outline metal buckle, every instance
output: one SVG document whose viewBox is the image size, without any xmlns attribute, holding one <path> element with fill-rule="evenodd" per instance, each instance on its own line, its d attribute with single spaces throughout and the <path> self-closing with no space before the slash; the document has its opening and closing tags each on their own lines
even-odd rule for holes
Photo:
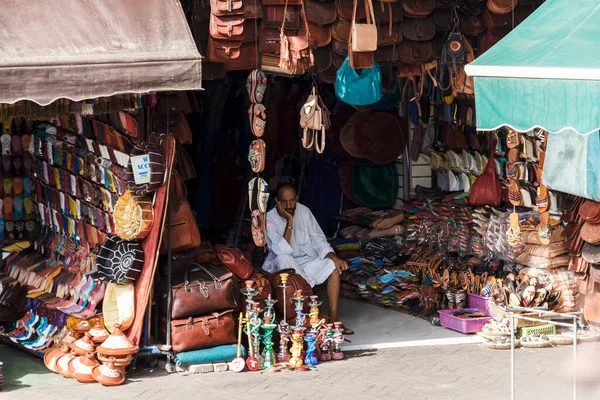
<svg viewBox="0 0 600 400">
<path fill-rule="evenodd" d="M 191 291 L 191 287 L 189 281 L 185 281 L 184 285 L 185 291 L 186 293 L 190 293 Z"/>
<path fill-rule="evenodd" d="M 192 317 L 190 317 L 187 322 L 186 325 L 186 331 L 193 331 L 193 328 L 194 322 Z"/>
<path fill-rule="evenodd" d="M 209 298 L 208 288 L 204 282 L 205 281 L 199 282 L 201 281 L 198 281 L 200 290 L 204 297 L 207 299 Z"/>
<path fill-rule="evenodd" d="M 222 289 L 223 285 L 222 287 L 222 283 L 219 279 L 215 280 L 215 288 L 218 289 Z"/>
<path fill-rule="evenodd" d="M 210 335 L 210 324 L 207 319 L 203 319 L 205 320 L 202 320 L 204 333 L 208 336 Z"/>
</svg>

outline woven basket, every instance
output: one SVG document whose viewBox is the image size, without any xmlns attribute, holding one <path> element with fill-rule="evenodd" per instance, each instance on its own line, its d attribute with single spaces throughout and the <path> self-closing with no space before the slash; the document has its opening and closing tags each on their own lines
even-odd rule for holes
<svg viewBox="0 0 600 400">
<path fill-rule="evenodd" d="M 572 335 L 564 335 L 558 334 L 556 335 L 550 335 L 548 336 L 553 345 L 571 345 L 573 344 L 573 340 Z"/>
</svg>

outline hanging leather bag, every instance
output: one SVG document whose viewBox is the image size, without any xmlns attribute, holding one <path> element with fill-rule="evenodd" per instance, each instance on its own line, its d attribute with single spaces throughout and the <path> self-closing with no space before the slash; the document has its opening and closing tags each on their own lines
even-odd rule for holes
<svg viewBox="0 0 600 400">
<path fill-rule="evenodd" d="M 314 63 L 310 42 L 310 33 L 306 19 L 306 14 L 304 9 L 304 5 L 302 2 L 301 11 L 301 19 L 300 28 L 297 36 L 287 36 L 285 32 L 286 22 L 286 18 L 283 19 L 280 31 L 280 57 L 279 68 L 290 71 L 291 74 L 297 74 L 301 75 L 310 70 Z M 285 10 L 284 14 L 287 13 L 288 5 L 286 0 Z"/>
<path fill-rule="evenodd" d="M 211 37 L 208 42 L 208 54 L 207 56 L 210 61 L 218 63 L 223 63 L 232 60 L 238 59 L 241 55 L 241 51 L 242 41 L 236 41 L 216 40 Z"/>
<path fill-rule="evenodd" d="M 244 29 L 245 19 L 243 15 L 221 16 L 217 16 L 211 13 L 210 22 L 210 36 L 215 39 L 238 41 L 244 40 Z"/>
<path fill-rule="evenodd" d="M 211 14 L 220 16 L 223 15 L 227 15 L 244 14 L 244 2 L 241 0 L 210 0 Z"/>
<path fill-rule="evenodd" d="M 352 23 L 352 38 L 351 40 L 353 52 L 374 52 L 377 48 L 377 26 L 375 23 L 375 18 L 373 8 L 372 0 L 365 0 L 365 8 L 367 11 L 366 23 L 357 23 L 356 16 L 357 6 L 358 0 L 354 0 L 353 16 Z"/>
<path fill-rule="evenodd" d="M 239 309 L 240 290 L 238 281 L 231 271 L 224 267 L 217 267 L 207 268 L 196 263 L 191 263 L 186 267 L 185 272 L 172 275 L 171 288 L 166 287 L 166 281 L 161 289 L 162 309 L 166 311 L 168 291 L 172 297 L 171 308 L 173 320 L 208 314 L 218 310 Z"/>
<path fill-rule="evenodd" d="M 472 185 L 469 197 L 470 204 L 476 206 L 484 206 L 486 205 L 499 207 L 502 203 L 502 187 L 501 183 L 497 177 L 494 165 L 494 152 L 495 154 L 496 140 L 493 145 L 489 155 L 488 162 L 483 172 Z"/>
<path fill-rule="evenodd" d="M 174 353 L 178 353 L 186 351 L 210 348 L 222 345 L 236 343 L 237 337 L 236 338 L 237 317 L 232 309 L 219 313 L 213 313 L 208 315 L 197 317 L 192 317 L 185 319 L 176 319 L 171 321 L 171 333 L 172 349 Z"/>
<path fill-rule="evenodd" d="M 172 252 L 181 252 L 199 247 L 201 243 L 201 239 L 200 232 L 193 215 L 188 200 L 181 198 L 173 198 L 169 200 L 169 207 L 171 207 L 171 248 Z M 167 245 L 167 235 L 169 231 L 165 223 L 160 248 L 160 254 L 167 254 L 168 250 Z"/>
</svg>

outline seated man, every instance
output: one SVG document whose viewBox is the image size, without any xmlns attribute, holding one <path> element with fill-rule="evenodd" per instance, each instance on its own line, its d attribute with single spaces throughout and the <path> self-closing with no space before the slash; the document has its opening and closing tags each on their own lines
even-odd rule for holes
<svg viewBox="0 0 600 400">
<path fill-rule="evenodd" d="M 332 322 L 337 320 L 341 273 L 348 268 L 348 263 L 335 255 L 316 219 L 307 207 L 297 202 L 297 194 L 293 186 L 289 184 L 283 184 L 278 188 L 275 199 L 277 206 L 267 213 L 267 242 L 269 253 L 262 268 L 272 274 L 280 270 L 292 268 L 300 275 L 313 287 L 327 281 L 327 289 L 329 304 L 329 313 Z M 352 330 L 346 329 L 344 334 L 352 334 Z"/>
</svg>

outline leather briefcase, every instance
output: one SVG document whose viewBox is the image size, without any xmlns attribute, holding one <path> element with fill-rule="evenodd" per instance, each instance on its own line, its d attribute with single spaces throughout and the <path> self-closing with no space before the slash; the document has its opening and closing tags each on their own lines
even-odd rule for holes
<svg viewBox="0 0 600 400">
<path fill-rule="evenodd" d="M 296 314 L 295 309 L 295 304 L 289 300 L 294 296 L 295 291 L 302 290 L 302 296 L 308 296 L 312 295 L 312 289 L 306 280 L 296 273 L 295 269 L 285 269 L 272 274 L 269 279 L 273 291 L 274 297 L 277 301 L 275 305 L 277 313 L 283 318 L 284 305 L 286 308 L 286 319 L 295 318 Z M 289 286 L 286 289 L 284 302 L 283 288 L 279 286 L 281 283 L 281 273 L 288 273 L 289 275 L 287 282 Z M 304 312 L 308 313 L 309 309 L 308 302 L 304 302 Z"/>
<path fill-rule="evenodd" d="M 172 252 L 180 252 L 199 247 L 201 243 L 201 239 L 200 232 L 193 215 L 188 201 L 185 199 L 174 198 L 169 201 L 171 209 L 171 248 Z M 160 247 L 160 254 L 166 254 L 168 250 L 167 246 L 168 232 L 167 224 L 165 224 Z"/>
<path fill-rule="evenodd" d="M 237 310 L 240 304 L 239 299 L 240 294 L 238 281 L 228 269 L 223 267 L 206 268 L 197 263 L 193 263 L 188 266 L 183 274 L 177 274 L 172 277 L 171 296 L 172 294 L 171 311 L 172 319 L 179 319 L 208 314 L 215 311 L 230 309 Z M 161 297 L 163 301 L 162 311 L 166 311 L 168 289 L 163 285 Z"/>
<path fill-rule="evenodd" d="M 193 318 L 181 319 L 171 321 L 171 328 L 172 349 L 174 353 L 179 353 L 185 351 L 205 349 L 227 344 L 232 344 L 236 343 L 236 316 L 231 309 L 226 311 Z"/>
</svg>

